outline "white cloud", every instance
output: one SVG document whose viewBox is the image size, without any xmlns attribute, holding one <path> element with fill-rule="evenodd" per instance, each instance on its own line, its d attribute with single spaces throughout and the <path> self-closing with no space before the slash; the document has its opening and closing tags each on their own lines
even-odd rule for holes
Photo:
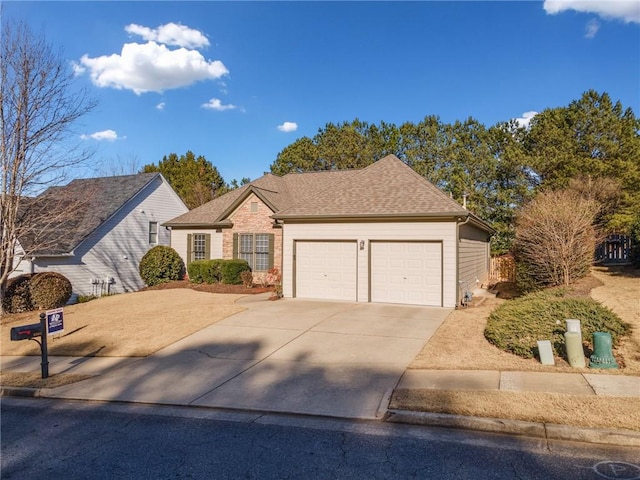
<svg viewBox="0 0 640 480">
<path fill-rule="evenodd" d="M 164 109 L 166 105 L 165 102 L 162 102 L 156 105 L 156 109 L 161 110 L 163 110 Z"/>
<path fill-rule="evenodd" d="M 185 47 L 191 49 L 209 46 L 209 42 L 205 35 L 199 31 L 176 23 L 169 23 L 154 29 L 135 24 L 126 25 L 125 29 L 128 33 L 140 36 L 145 40 L 173 46 Z"/>
<path fill-rule="evenodd" d="M 284 132 L 291 132 L 296 131 L 298 127 L 297 123 L 293 122 L 289 122 L 287 121 L 277 127 L 278 130 Z"/>
<path fill-rule="evenodd" d="M 73 71 L 75 76 L 80 76 L 85 73 L 86 69 L 81 65 L 77 62 L 73 61 L 71 64 Z"/>
<path fill-rule="evenodd" d="M 588 22 L 587 23 L 585 29 L 585 37 L 589 39 L 591 39 L 595 37 L 599 30 L 601 25 L 600 22 L 599 23 L 597 19 L 593 19 Z"/>
<path fill-rule="evenodd" d="M 81 139 L 91 139 L 99 141 L 104 141 L 102 140 L 110 141 L 114 141 L 120 139 L 127 138 L 125 137 L 118 137 L 117 132 L 113 130 L 109 129 L 107 130 L 101 131 L 90 134 L 85 134 L 81 135 Z"/>
<path fill-rule="evenodd" d="M 588 13 L 594 13 L 605 19 L 618 19 L 628 23 L 640 23 L 640 3 L 636 0 L 629 1 L 625 0 L 545 0 L 543 7 L 548 14 L 557 14 L 569 10 Z"/>
<path fill-rule="evenodd" d="M 206 60 L 198 51 L 182 48 L 171 50 L 164 45 L 151 41 L 145 44 L 129 43 L 123 45 L 121 53 L 92 58 L 87 55 L 83 56 L 80 61 L 81 66 L 89 70 L 92 82 L 99 87 L 109 87 L 117 89 L 128 89 L 137 94 L 148 92 L 161 92 L 168 89 L 184 87 L 199 81 L 217 79 L 227 74 L 228 70 L 222 62 Z"/>
<path fill-rule="evenodd" d="M 522 114 L 522 116 L 514 119 L 519 126 L 524 128 L 528 128 L 533 117 L 539 113 L 535 111 L 527 111 Z"/>
<path fill-rule="evenodd" d="M 238 107 L 232 104 L 223 105 L 220 99 L 212 98 L 206 103 L 201 105 L 202 108 L 215 110 L 220 111 L 230 110 Z"/>
</svg>

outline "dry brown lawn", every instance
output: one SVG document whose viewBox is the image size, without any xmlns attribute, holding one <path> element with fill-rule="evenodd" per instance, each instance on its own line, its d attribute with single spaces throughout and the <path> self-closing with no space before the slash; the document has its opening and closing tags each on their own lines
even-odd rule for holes
<svg viewBox="0 0 640 480">
<path fill-rule="evenodd" d="M 16 387 L 41 388 L 53 388 L 85 380 L 92 377 L 88 375 L 64 374 L 54 374 L 45 379 L 41 378 L 41 372 L 14 372 L 0 373 L 0 385 Z"/>
<path fill-rule="evenodd" d="M 58 336 L 48 337 L 49 356 L 93 356 L 138 357 L 147 356 L 197 331 L 244 309 L 234 302 L 243 295 L 205 293 L 190 289 L 180 288 L 129 293 L 104 297 L 85 303 L 64 307 L 64 332 Z M 0 335 L 0 354 L 5 355 L 40 355 L 39 346 L 33 341 L 26 340 L 17 342 L 10 341 L 10 327 L 39 322 L 38 311 L 2 316 Z"/>
<path fill-rule="evenodd" d="M 594 396 L 574 396 L 551 393 L 500 391 L 477 391 L 473 392 L 461 391 L 429 390 L 396 390 L 389 408 L 400 408 L 419 411 L 516 420 L 593 428 L 605 428 L 635 430 L 640 430 L 640 401 L 635 398 L 606 398 Z"/>
<path fill-rule="evenodd" d="M 414 410 L 553 423 L 581 426 L 640 430 L 640 399 L 592 396 L 572 396 L 527 392 L 481 391 L 444 391 L 422 390 L 396 390 L 390 407 Z M 496 348 L 484 338 L 484 329 L 489 315 L 493 309 L 506 300 L 490 297 L 475 298 L 471 307 L 454 311 L 443 323 L 409 367 L 413 369 L 525 371 L 586 373 L 587 370 L 572 368 L 564 359 L 556 357 L 556 366 L 544 366 L 536 359 L 524 359 Z M 576 286 L 577 294 L 587 294 L 610 308 L 632 326 L 632 334 L 615 349 L 614 354 L 624 368 L 617 370 L 588 369 L 589 373 L 628 375 L 640 375 L 640 270 L 594 268 L 591 276 Z"/>
</svg>

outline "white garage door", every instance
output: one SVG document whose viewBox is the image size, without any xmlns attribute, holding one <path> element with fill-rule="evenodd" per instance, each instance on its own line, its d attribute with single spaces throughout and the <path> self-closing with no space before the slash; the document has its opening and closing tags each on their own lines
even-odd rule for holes
<svg viewBox="0 0 640 480">
<path fill-rule="evenodd" d="M 317 242 L 297 241 L 295 245 L 295 279 L 296 283 L 295 296 L 301 298 L 330 299 L 356 301 L 357 297 L 356 291 L 357 281 L 356 277 L 357 267 L 357 247 L 356 242 Z"/>
<path fill-rule="evenodd" d="M 371 302 L 378 302 L 438 306 L 442 306 L 442 264 L 441 243 L 429 242 L 371 242 Z"/>
</svg>

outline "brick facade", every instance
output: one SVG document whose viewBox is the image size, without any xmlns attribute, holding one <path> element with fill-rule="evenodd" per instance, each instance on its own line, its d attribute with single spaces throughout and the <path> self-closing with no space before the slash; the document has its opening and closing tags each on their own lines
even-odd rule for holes
<svg viewBox="0 0 640 480">
<path fill-rule="evenodd" d="M 233 234 L 250 233 L 254 234 L 259 233 L 274 234 L 274 266 L 281 270 L 282 260 L 282 228 L 274 228 L 274 220 L 270 217 L 274 212 L 252 192 L 247 198 L 229 217 L 234 226 L 229 229 L 223 229 L 223 258 L 228 259 L 233 259 Z M 266 274 L 262 272 L 254 272 L 254 282 L 259 283 Z"/>
</svg>

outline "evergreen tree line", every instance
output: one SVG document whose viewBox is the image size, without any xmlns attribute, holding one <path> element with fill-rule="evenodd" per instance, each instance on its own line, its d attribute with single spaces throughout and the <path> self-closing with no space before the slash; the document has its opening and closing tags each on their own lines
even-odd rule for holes
<svg viewBox="0 0 640 480">
<path fill-rule="evenodd" d="M 489 222 L 498 232 L 493 243 L 494 253 L 509 250 L 514 237 L 514 221 L 517 210 L 541 191 L 572 188 L 603 202 L 598 222 L 603 231 L 627 233 L 640 218 L 640 121 L 630 108 L 624 108 L 619 101 L 614 103 L 608 94 L 590 90 L 567 106 L 547 109 L 534 116 L 527 128 L 512 120 L 487 127 L 474 118 L 447 124 L 435 115 L 426 116 L 420 123 L 406 122 L 399 126 L 384 122 L 372 124 L 357 119 L 339 124 L 327 123 L 313 138 L 302 137 L 283 149 L 271 166 L 271 172 L 278 175 L 294 172 L 362 168 L 389 154 L 394 154 L 421 175 L 459 201 L 467 193 L 469 210 Z M 603 184 L 607 186 L 607 192 L 599 190 Z"/>
<path fill-rule="evenodd" d="M 511 119 L 488 127 L 472 117 L 446 124 L 437 116 L 431 114 L 418 123 L 406 122 L 398 126 L 384 121 L 374 124 L 357 119 L 338 124 L 328 123 L 312 138 L 302 136 L 283 149 L 270 166 L 271 173 L 278 175 L 296 172 L 362 168 L 389 154 L 394 154 L 421 175 L 460 202 L 466 193 L 468 209 L 495 227 L 497 233 L 492 243 L 494 254 L 511 249 L 515 234 L 515 219 L 517 210 L 542 191 L 555 191 L 569 188 L 600 204 L 597 225 L 602 232 L 630 233 L 640 224 L 640 121 L 631 109 L 611 100 L 610 95 L 590 90 L 567 106 L 547 109 L 535 115 L 526 127 Z M 189 151 L 185 155 L 169 154 L 157 164 L 144 165 L 143 172 L 161 172 L 189 207 L 194 208 L 251 180 L 247 178 L 226 183 L 216 168 L 208 160 Z"/>
<path fill-rule="evenodd" d="M 139 172 L 144 173 L 160 172 L 180 197 L 188 208 L 192 209 L 201 205 L 240 186 L 250 182 L 250 178 L 242 178 L 239 183 L 235 178 L 230 183 L 226 183 L 216 167 L 202 155 L 196 156 L 192 151 L 188 151 L 183 155 L 179 156 L 175 153 L 163 156 L 162 160 L 156 164 L 145 165 Z"/>
</svg>

